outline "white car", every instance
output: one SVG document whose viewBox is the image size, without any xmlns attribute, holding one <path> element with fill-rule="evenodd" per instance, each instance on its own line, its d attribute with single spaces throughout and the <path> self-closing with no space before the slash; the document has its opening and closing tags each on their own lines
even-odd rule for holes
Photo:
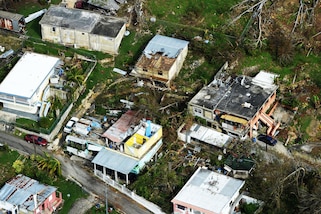
<svg viewBox="0 0 321 214">
<path fill-rule="evenodd" d="M 72 117 L 67 123 L 63 130 L 65 133 L 71 133 L 72 129 L 76 123 L 77 122 L 79 121 L 79 118 L 75 117 Z"/>
</svg>

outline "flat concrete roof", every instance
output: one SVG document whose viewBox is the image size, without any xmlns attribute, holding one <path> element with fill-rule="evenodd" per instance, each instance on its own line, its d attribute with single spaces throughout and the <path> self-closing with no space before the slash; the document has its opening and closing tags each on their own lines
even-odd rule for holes
<svg viewBox="0 0 321 214">
<path fill-rule="evenodd" d="M 0 85 L 0 94 L 19 97 L 29 99 L 33 96 L 36 91 L 43 81 L 47 78 L 50 73 L 51 69 L 58 63 L 59 63 L 60 59 L 55 57 L 50 56 L 31 52 L 26 52 L 19 60 L 5 78 Z"/>
<path fill-rule="evenodd" d="M 124 26 L 125 22 L 123 19 L 118 18 L 109 16 L 105 16 L 101 14 L 90 11 L 64 7 L 55 5 L 51 5 L 38 24 L 43 25 L 47 25 L 55 27 L 59 27 L 76 30 L 82 32 L 90 33 L 98 35 L 103 35 L 109 37 L 116 37 L 123 26 Z"/>
<path fill-rule="evenodd" d="M 253 78 L 256 81 L 252 81 L 252 78 L 253 77 L 243 76 L 236 76 L 234 77 L 226 76 L 222 73 L 218 73 L 215 77 L 213 81 L 207 86 L 203 87 L 192 99 L 189 103 L 191 105 L 195 105 L 204 107 L 211 110 L 218 110 L 222 112 L 248 119 L 252 119 L 253 117 L 266 101 L 277 89 L 278 87 L 269 81 L 262 81 L 267 77 L 271 78 L 277 76 L 274 74 L 267 75 L 266 71 L 262 76 L 261 71 L 257 76 Z"/>
<path fill-rule="evenodd" d="M 230 203 L 233 195 L 240 190 L 245 183 L 245 181 L 240 180 L 206 169 L 202 168 L 198 168 L 196 172 L 192 176 L 184 186 L 174 198 L 171 202 L 176 203 L 183 205 L 186 204 L 211 212 L 216 213 L 221 213 L 223 208 Z"/>
</svg>

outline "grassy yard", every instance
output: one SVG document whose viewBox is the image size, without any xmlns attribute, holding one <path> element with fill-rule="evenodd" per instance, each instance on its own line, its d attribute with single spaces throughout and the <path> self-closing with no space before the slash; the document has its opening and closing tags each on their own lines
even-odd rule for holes
<svg viewBox="0 0 321 214">
<path fill-rule="evenodd" d="M 238 0 L 215 1 L 209 4 L 208 0 L 186 1 L 174 0 L 170 1 L 166 0 L 151 0 L 146 3 L 146 8 L 150 16 L 154 16 L 159 19 L 165 20 L 171 22 L 179 23 L 189 25 L 199 26 L 203 28 L 210 29 L 212 30 L 222 25 L 226 22 L 228 16 L 228 12 L 232 6 L 239 2 Z"/>
<path fill-rule="evenodd" d="M 53 181 L 53 186 L 54 186 L 58 187 L 58 191 L 62 192 L 63 197 L 64 201 L 64 204 L 62 208 L 59 212 L 59 214 L 68 214 L 68 213 L 70 209 L 77 199 L 82 198 L 84 198 L 88 196 L 88 194 L 84 191 L 78 185 L 71 181 L 68 181 L 64 179 L 60 179 L 54 182 Z"/>
</svg>

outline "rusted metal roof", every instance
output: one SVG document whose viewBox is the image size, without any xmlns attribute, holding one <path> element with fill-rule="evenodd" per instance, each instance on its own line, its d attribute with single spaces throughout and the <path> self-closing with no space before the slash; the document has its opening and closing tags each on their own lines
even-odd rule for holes
<svg viewBox="0 0 321 214">
<path fill-rule="evenodd" d="M 130 110 L 129 110 L 118 119 L 102 136 L 107 138 L 112 141 L 117 143 L 121 143 L 124 139 L 132 134 L 131 127 L 132 125 L 136 125 L 138 119 L 136 116 L 136 114 L 137 112 Z"/>
<path fill-rule="evenodd" d="M 12 20 L 16 20 L 19 21 L 22 17 L 23 19 L 23 15 L 9 12 L 5 11 L 0 11 L 0 18 L 4 18 Z"/>
</svg>

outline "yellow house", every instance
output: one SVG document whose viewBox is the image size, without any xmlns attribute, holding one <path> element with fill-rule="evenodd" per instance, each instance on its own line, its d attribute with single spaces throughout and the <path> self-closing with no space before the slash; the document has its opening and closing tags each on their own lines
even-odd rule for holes
<svg viewBox="0 0 321 214">
<path fill-rule="evenodd" d="M 125 142 L 124 147 L 124 153 L 134 157 L 139 158 L 139 159 L 149 151 L 162 137 L 162 128 L 160 125 L 154 124 L 149 121 L 146 121 L 147 127 L 143 127 L 143 126 L 133 135 Z M 151 131 L 149 135 L 148 133 L 148 126 L 150 126 Z"/>
</svg>

